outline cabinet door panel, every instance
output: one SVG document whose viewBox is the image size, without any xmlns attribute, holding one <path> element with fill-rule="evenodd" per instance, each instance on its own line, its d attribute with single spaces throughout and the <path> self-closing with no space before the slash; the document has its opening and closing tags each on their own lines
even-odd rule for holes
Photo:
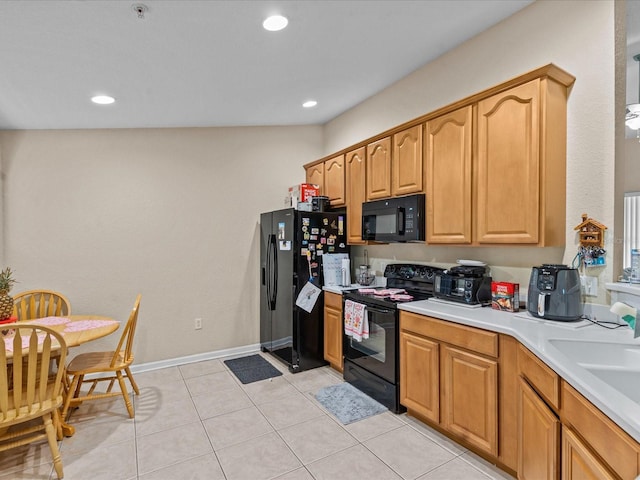
<svg viewBox="0 0 640 480">
<path fill-rule="evenodd" d="M 620 477 L 624 479 L 635 479 L 640 473 L 640 448 L 637 442 L 619 427 L 583 396 L 563 380 L 561 390 L 561 413 L 563 422 L 571 425 L 573 430 L 577 432 Z"/>
<path fill-rule="evenodd" d="M 573 432 L 568 428 L 563 426 L 562 431 L 562 480 L 614 480 L 615 478 L 603 464 L 599 461 Z"/>
<path fill-rule="evenodd" d="M 557 480 L 559 472 L 559 455 L 560 421 L 526 382 L 521 377 L 519 380 L 518 401 L 518 479 L 523 480 Z"/>
<path fill-rule="evenodd" d="M 325 160 L 324 173 L 324 195 L 328 196 L 332 206 L 341 206 L 345 204 L 345 182 L 344 159 L 344 155 L 339 156 L 326 161 Z"/>
<path fill-rule="evenodd" d="M 393 135 L 392 179 L 392 195 L 397 196 L 423 192 L 422 125 L 418 125 Z"/>
<path fill-rule="evenodd" d="M 400 338 L 400 403 L 410 409 L 437 423 L 439 419 L 439 343 L 402 331 Z"/>
<path fill-rule="evenodd" d="M 342 341 L 343 337 L 342 316 L 342 296 L 331 292 L 324 292 L 325 301 L 324 312 L 324 359 L 330 363 L 337 370 L 342 371 L 343 364 L 342 361 Z"/>
<path fill-rule="evenodd" d="M 539 101 L 540 79 L 529 82 L 478 102 L 477 169 L 477 240 L 481 243 L 538 243 L 540 205 L 539 136 Z"/>
<path fill-rule="evenodd" d="M 427 196 L 426 202 L 427 218 L 427 243 L 471 243 L 472 239 L 471 217 L 472 173 L 472 107 L 468 106 L 430 121 L 426 125 L 425 153 Z"/>
<path fill-rule="evenodd" d="M 320 188 L 320 195 L 325 195 L 324 184 L 324 163 L 320 163 L 309 167 L 306 170 L 306 183 L 317 184 Z"/>
<path fill-rule="evenodd" d="M 366 174 L 367 178 L 366 184 L 367 188 L 367 200 L 373 200 L 391 197 L 391 141 L 390 137 L 386 137 L 378 141 L 371 143 L 367 147 Z"/>
<path fill-rule="evenodd" d="M 442 423 L 445 428 L 494 456 L 498 456 L 498 401 L 497 362 L 471 353 L 453 348 L 442 344 L 442 389 L 441 393 L 442 411 Z"/>
<path fill-rule="evenodd" d="M 367 243 L 362 240 L 362 202 L 366 201 L 366 163 L 365 156 L 366 150 L 365 146 L 347 153 L 345 162 L 346 178 L 347 224 L 348 237 L 347 240 L 349 244 L 362 244 Z"/>
</svg>

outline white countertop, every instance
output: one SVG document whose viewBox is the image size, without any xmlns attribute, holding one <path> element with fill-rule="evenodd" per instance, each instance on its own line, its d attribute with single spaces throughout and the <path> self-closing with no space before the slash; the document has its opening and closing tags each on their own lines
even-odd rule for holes
<svg viewBox="0 0 640 480">
<path fill-rule="evenodd" d="M 562 339 L 640 344 L 640 338 L 634 339 L 631 328 L 606 329 L 586 321 L 567 323 L 542 320 L 529 316 L 526 312 L 511 313 L 494 310 L 489 307 L 472 309 L 462 305 L 437 303 L 431 300 L 401 303 L 398 309 L 423 315 L 427 315 L 461 324 L 506 334 L 517 339 L 637 441 L 640 442 L 640 405 L 606 383 L 566 356 L 548 341 L 553 338 Z M 597 306 L 600 319 L 604 320 L 608 311 L 607 306 Z M 636 381 L 640 382 L 640 375 Z"/>
<path fill-rule="evenodd" d="M 345 286 L 337 286 L 339 285 L 331 286 L 323 286 L 322 289 L 329 292 L 338 294 L 342 294 L 343 292 L 351 290 L 355 290 L 359 288 L 371 288 L 369 287 L 365 287 L 361 285 L 357 284 L 351 284 L 353 285 Z"/>
<path fill-rule="evenodd" d="M 618 292 L 628 293 L 633 295 L 640 296 L 640 284 L 633 283 L 619 282 L 615 282 L 611 283 L 606 283 L 605 285 L 606 289 L 611 291 Z"/>
</svg>

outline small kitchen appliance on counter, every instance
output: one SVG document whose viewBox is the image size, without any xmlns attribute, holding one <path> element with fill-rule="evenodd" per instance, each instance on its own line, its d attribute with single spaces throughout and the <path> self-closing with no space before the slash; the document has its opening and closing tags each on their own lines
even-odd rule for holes
<svg viewBox="0 0 640 480">
<path fill-rule="evenodd" d="M 528 290 L 527 309 L 530 314 L 535 317 L 559 321 L 576 321 L 581 319 L 583 312 L 581 300 L 581 292 L 580 277 L 577 269 L 560 264 L 545 264 L 532 268 Z"/>
<path fill-rule="evenodd" d="M 491 302 L 491 286 L 492 280 L 491 276 L 486 275 L 486 267 L 478 265 L 458 265 L 435 275 L 434 284 L 434 297 L 438 299 L 452 301 L 469 305 L 489 305 Z"/>
</svg>

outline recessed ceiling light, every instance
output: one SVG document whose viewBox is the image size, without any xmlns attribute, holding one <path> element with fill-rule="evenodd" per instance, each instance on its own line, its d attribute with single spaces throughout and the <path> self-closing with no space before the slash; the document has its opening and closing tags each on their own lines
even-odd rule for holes
<svg viewBox="0 0 640 480">
<path fill-rule="evenodd" d="M 269 31 L 278 31 L 284 29 L 288 24 L 288 20 L 286 17 L 279 15 L 273 15 L 264 20 L 263 24 L 263 28 Z"/>
<path fill-rule="evenodd" d="M 305 108 L 311 108 L 316 106 L 317 105 L 317 101 L 313 100 L 309 100 L 307 101 L 306 101 L 301 105 Z"/>
<path fill-rule="evenodd" d="M 97 95 L 91 98 L 92 102 L 97 104 L 104 105 L 111 104 L 115 102 L 115 98 L 110 96 L 104 95 Z"/>
</svg>

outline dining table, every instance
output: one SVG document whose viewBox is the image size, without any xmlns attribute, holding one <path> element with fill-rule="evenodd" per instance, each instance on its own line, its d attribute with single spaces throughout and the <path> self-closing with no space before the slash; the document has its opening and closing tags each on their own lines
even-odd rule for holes
<svg viewBox="0 0 640 480">
<path fill-rule="evenodd" d="M 13 330 L 27 324 L 44 326 L 53 329 L 62 335 L 68 348 L 79 346 L 106 336 L 118 330 L 120 322 L 109 317 L 96 315 L 68 315 L 59 317 L 53 316 L 21 321 L 11 324 L 2 326 L 2 330 L 7 332 L 4 337 L 7 358 L 11 358 L 13 354 Z M 72 436 L 75 432 L 75 428 L 67 423 L 65 419 L 61 419 L 61 431 L 63 436 L 68 437 Z M 28 339 L 23 339 L 23 345 L 26 349 Z M 73 393 L 66 391 L 67 396 Z"/>
</svg>

